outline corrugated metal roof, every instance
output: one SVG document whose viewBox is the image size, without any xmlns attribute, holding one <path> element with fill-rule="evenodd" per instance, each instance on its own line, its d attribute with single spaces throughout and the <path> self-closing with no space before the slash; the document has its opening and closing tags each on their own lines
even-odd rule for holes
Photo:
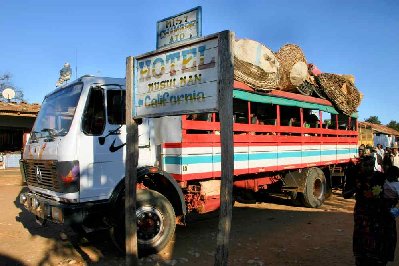
<svg viewBox="0 0 399 266">
<path fill-rule="evenodd" d="M 367 127 L 371 127 L 372 130 L 378 133 L 381 133 L 391 135 L 399 136 L 399 131 L 397 131 L 391 128 L 387 127 L 383 125 L 370 123 L 368 122 L 359 122 L 360 125 L 363 125 Z"/>
</svg>

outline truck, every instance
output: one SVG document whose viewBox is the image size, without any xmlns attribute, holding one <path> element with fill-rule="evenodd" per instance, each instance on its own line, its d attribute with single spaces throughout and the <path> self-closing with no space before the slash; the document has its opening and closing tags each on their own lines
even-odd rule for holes
<svg viewBox="0 0 399 266">
<path fill-rule="evenodd" d="M 124 247 L 124 221 L 126 138 L 125 100 L 126 96 L 125 79 L 97 77 L 86 75 L 53 91 L 45 97 L 20 162 L 21 170 L 29 191 L 20 195 L 20 201 L 42 224 L 46 221 L 69 225 L 78 230 L 90 231 L 100 228 L 108 228 L 115 243 L 120 247 Z M 311 208 L 319 208 L 331 192 L 331 184 L 334 173 L 344 170 L 357 156 L 358 126 L 356 115 L 348 116 L 338 112 L 328 100 L 275 90 L 267 93 L 256 92 L 245 84 L 235 81 L 233 92 L 234 167 L 233 194 L 235 200 L 245 202 L 262 192 L 278 192 L 286 195 L 296 202 Z M 192 214 L 202 214 L 216 211 L 220 206 L 221 165 L 220 125 L 218 112 L 138 119 L 139 147 L 139 158 L 137 172 L 137 232 L 139 252 L 146 253 L 158 252 L 169 242 L 175 232 L 176 224 L 185 224 L 185 217 Z"/>
</svg>

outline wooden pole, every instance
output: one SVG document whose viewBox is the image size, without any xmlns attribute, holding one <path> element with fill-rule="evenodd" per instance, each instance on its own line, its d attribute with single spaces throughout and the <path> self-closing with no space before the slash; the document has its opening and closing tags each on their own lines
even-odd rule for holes
<svg viewBox="0 0 399 266">
<path fill-rule="evenodd" d="M 136 200 L 137 165 L 138 163 L 138 128 L 136 122 L 132 119 L 133 103 L 135 99 L 133 91 L 134 69 L 134 57 L 128 57 L 126 61 L 126 125 L 127 129 L 126 144 L 125 191 L 125 211 L 126 253 L 126 266 L 134 266 L 138 265 L 137 233 Z"/>
<path fill-rule="evenodd" d="M 233 124 L 233 94 L 232 96 L 234 77 L 234 66 L 232 41 L 234 40 L 234 33 L 228 31 L 220 32 L 218 48 L 219 60 L 219 71 L 221 79 L 219 81 L 219 113 L 221 129 L 221 180 L 220 203 L 221 203 L 218 230 L 216 251 L 215 258 L 215 265 L 219 266 L 228 264 L 228 249 L 231 225 L 232 211 L 232 195 L 233 181 L 234 159 Z"/>
</svg>

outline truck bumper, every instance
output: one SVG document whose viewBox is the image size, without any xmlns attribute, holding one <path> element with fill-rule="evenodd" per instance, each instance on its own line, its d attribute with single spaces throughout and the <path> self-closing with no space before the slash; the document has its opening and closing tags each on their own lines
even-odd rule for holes
<svg viewBox="0 0 399 266">
<path fill-rule="evenodd" d="M 73 224 L 81 224 L 93 211 L 92 209 L 93 205 L 97 206 L 102 204 L 69 204 L 62 203 L 44 198 L 36 194 L 29 192 L 21 193 L 19 199 L 20 203 L 31 213 L 36 216 L 37 220 L 41 223 L 48 221 L 55 223 L 70 225 Z"/>
</svg>

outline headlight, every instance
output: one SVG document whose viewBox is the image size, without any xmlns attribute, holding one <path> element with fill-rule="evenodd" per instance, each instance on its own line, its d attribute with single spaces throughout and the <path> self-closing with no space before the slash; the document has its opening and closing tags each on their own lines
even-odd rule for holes
<svg viewBox="0 0 399 266">
<path fill-rule="evenodd" d="M 32 206 L 35 210 L 36 209 L 39 207 L 39 202 L 36 198 L 32 198 Z"/>
<path fill-rule="evenodd" d="M 26 195 L 24 193 L 22 194 L 21 194 L 19 198 L 20 200 L 20 204 L 24 205 L 26 203 L 27 199 Z"/>
<path fill-rule="evenodd" d="M 63 221 L 63 214 L 61 209 L 57 207 L 51 207 L 51 215 L 53 219 L 57 221 L 62 223 Z"/>
</svg>

